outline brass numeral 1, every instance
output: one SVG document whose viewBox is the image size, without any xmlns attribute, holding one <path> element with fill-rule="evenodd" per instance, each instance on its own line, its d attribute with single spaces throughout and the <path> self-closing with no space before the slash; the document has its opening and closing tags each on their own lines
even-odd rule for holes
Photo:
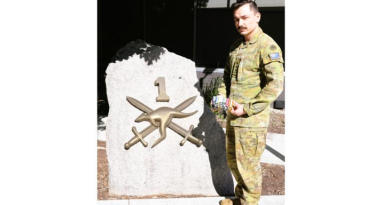
<svg viewBox="0 0 390 205">
<path fill-rule="evenodd" d="M 155 86 L 158 86 L 158 91 L 159 95 L 156 98 L 156 102 L 169 102 L 170 98 L 169 97 L 166 93 L 165 82 L 165 78 L 163 77 L 158 77 L 156 81 L 154 82 Z"/>
</svg>

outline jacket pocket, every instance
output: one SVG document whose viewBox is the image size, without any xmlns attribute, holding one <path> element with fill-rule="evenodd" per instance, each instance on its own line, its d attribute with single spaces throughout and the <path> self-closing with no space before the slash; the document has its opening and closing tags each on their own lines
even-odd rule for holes
<svg viewBox="0 0 390 205">
<path fill-rule="evenodd" d="M 229 54 L 230 58 L 229 60 L 230 66 L 230 80 L 232 77 L 233 73 L 235 70 L 236 65 L 237 61 L 237 55 L 233 53 L 231 53 Z"/>
<path fill-rule="evenodd" d="M 241 83 L 250 87 L 247 88 L 251 88 L 255 86 L 259 86 L 260 84 L 260 76 L 259 78 L 260 73 L 259 60 L 259 55 L 245 55 L 247 56 L 243 56 L 243 63 L 240 74 L 240 79 Z"/>
</svg>

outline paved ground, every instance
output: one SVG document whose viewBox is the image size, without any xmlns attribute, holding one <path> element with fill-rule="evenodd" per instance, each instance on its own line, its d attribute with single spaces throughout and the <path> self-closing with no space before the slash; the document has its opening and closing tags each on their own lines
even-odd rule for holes
<svg viewBox="0 0 390 205">
<path fill-rule="evenodd" d="M 163 199 L 142 199 L 120 200 L 102 200 L 98 201 L 98 205 L 218 205 L 220 200 L 224 199 L 226 197 L 202 197 L 198 198 L 185 198 Z M 259 205 L 284 205 L 285 198 L 283 194 L 278 196 L 262 196 L 261 201 L 260 199 Z"/>
<path fill-rule="evenodd" d="M 266 143 L 267 145 L 266 149 L 263 154 L 260 162 L 267 163 L 283 165 L 285 164 L 284 160 L 285 156 L 285 135 L 283 134 L 269 133 L 267 135 L 267 139 Z"/>
</svg>

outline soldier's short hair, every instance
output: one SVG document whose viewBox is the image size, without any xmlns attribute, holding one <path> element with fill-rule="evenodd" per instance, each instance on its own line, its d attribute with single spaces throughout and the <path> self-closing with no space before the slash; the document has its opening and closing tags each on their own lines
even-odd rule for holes
<svg viewBox="0 0 390 205">
<path fill-rule="evenodd" d="M 256 13 L 260 12 L 258 11 L 258 7 L 256 3 L 254 2 L 256 1 L 250 0 L 237 0 L 237 2 L 232 4 L 233 12 L 234 13 L 237 9 L 246 4 L 249 4 L 250 5 L 250 9 Z"/>
</svg>

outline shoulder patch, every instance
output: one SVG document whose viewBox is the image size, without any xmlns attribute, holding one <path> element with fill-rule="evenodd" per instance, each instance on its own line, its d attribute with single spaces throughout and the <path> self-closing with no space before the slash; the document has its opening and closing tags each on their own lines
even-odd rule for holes
<svg viewBox="0 0 390 205">
<path fill-rule="evenodd" d="M 270 50 L 276 50 L 278 48 L 274 45 L 271 45 L 270 48 Z"/>
<path fill-rule="evenodd" d="M 273 60 L 278 60 L 280 57 L 279 53 L 272 53 L 270 54 L 269 55 L 270 59 Z"/>
</svg>

